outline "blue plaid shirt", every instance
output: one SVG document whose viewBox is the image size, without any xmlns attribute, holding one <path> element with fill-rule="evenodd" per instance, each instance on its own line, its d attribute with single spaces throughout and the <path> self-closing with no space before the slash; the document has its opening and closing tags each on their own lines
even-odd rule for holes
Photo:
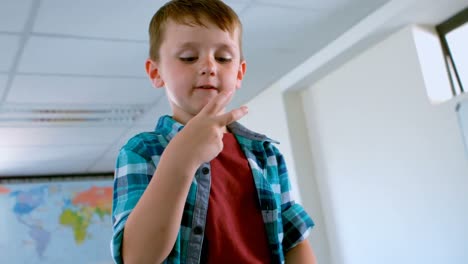
<svg viewBox="0 0 468 264">
<path fill-rule="evenodd" d="M 272 256 L 273 263 L 284 263 L 284 253 L 305 239 L 308 235 L 314 223 L 300 204 L 296 203 L 292 195 L 286 167 L 283 157 L 276 147 L 271 143 L 278 143 L 260 134 L 254 133 L 236 122 L 228 126 L 229 131 L 235 135 L 248 161 L 256 187 L 260 206 Z M 164 116 L 159 119 L 155 132 L 147 132 L 136 135 L 121 149 L 117 160 L 114 183 L 112 223 L 113 221 L 113 235 L 111 243 L 111 253 L 116 263 L 123 263 L 121 253 L 123 230 L 128 217 L 147 187 L 155 171 L 163 151 L 173 137 L 182 129 L 183 125 L 177 122 L 169 116 Z M 178 235 L 172 251 L 164 263 L 188 264 L 199 263 L 201 256 L 203 240 L 203 231 L 205 226 L 210 188 L 211 171 L 209 163 L 204 163 L 197 170 L 188 194 Z"/>
</svg>

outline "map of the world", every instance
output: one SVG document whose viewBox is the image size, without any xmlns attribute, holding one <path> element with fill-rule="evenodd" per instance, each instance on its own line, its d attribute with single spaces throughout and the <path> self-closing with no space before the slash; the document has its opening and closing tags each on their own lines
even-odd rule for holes
<svg viewBox="0 0 468 264">
<path fill-rule="evenodd" d="M 112 195 L 112 180 L 89 180 L 85 181 L 79 181 L 44 183 L 28 183 L 0 184 L 0 263 L 20 264 L 43 263 L 51 264 L 74 263 L 98 264 L 113 263 L 111 258 L 109 245 L 112 231 L 111 221 Z"/>
</svg>

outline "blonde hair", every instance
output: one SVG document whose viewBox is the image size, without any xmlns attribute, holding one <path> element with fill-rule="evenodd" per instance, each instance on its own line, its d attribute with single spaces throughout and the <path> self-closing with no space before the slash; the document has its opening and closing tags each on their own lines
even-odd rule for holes
<svg viewBox="0 0 468 264">
<path fill-rule="evenodd" d="M 188 25 L 206 26 L 201 20 L 206 20 L 218 26 L 221 30 L 229 32 L 233 35 L 237 28 L 239 31 L 239 43 L 241 59 L 243 59 L 242 44 L 242 25 L 239 18 L 233 9 L 220 0 L 173 0 L 168 2 L 164 5 L 156 12 L 151 21 L 149 27 L 150 48 L 149 53 L 150 58 L 156 62 L 159 58 L 159 50 L 164 38 L 165 30 L 165 26 L 168 20 L 172 20 L 177 23 Z"/>
</svg>

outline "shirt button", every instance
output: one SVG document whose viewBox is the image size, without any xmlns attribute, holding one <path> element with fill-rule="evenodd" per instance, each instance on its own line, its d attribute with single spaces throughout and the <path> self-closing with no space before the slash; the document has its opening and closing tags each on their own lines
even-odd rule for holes
<svg viewBox="0 0 468 264">
<path fill-rule="evenodd" d="M 196 235 L 201 235 L 203 232 L 203 228 L 201 226 L 197 226 L 193 229 L 193 233 Z"/>
<path fill-rule="evenodd" d="M 209 168 L 205 167 L 202 168 L 202 173 L 205 175 L 209 174 L 210 170 Z"/>
</svg>

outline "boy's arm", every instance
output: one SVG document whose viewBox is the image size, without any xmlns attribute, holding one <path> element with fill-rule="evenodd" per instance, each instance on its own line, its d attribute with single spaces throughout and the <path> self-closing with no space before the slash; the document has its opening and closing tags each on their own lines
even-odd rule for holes
<svg viewBox="0 0 468 264">
<path fill-rule="evenodd" d="M 179 230 L 186 198 L 194 175 L 197 169 L 203 162 L 207 162 L 217 156 L 222 149 L 222 140 L 223 130 L 226 125 L 238 120 L 246 114 L 246 108 L 235 109 L 228 113 L 219 115 L 220 111 L 225 107 L 231 97 L 230 93 L 220 93 L 204 107 L 200 113 L 189 121 L 182 131 L 173 138 L 161 156 L 158 166 L 150 183 L 133 210 L 130 214 L 124 228 L 122 246 L 122 256 L 124 263 L 161 263 L 169 254 L 174 244 Z"/>
<path fill-rule="evenodd" d="M 175 156 L 177 150 L 171 150 L 170 143 L 163 154 L 156 170 L 144 193 L 127 219 L 123 233 L 121 252 L 123 263 L 160 263 L 168 256 L 173 245 L 179 228 L 185 201 L 196 167 L 192 165 L 178 166 L 172 161 Z"/>
<path fill-rule="evenodd" d="M 311 247 L 307 239 L 307 237 L 311 229 L 314 225 L 313 221 L 301 205 L 297 203 L 292 191 L 287 169 L 285 161 L 283 156 L 277 148 L 271 145 L 276 159 L 276 164 L 278 172 L 281 194 L 281 214 L 284 234 L 282 242 L 286 263 L 316 263 L 315 257 Z"/>
<path fill-rule="evenodd" d="M 308 241 L 309 240 L 305 240 L 300 243 L 291 249 L 286 253 L 285 258 L 286 264 L 293 264 L 298 263 L 302 264 L 304 263 L 311 264 L 315 264 L 317 263 L 315 255 Z"/>
</svg>

